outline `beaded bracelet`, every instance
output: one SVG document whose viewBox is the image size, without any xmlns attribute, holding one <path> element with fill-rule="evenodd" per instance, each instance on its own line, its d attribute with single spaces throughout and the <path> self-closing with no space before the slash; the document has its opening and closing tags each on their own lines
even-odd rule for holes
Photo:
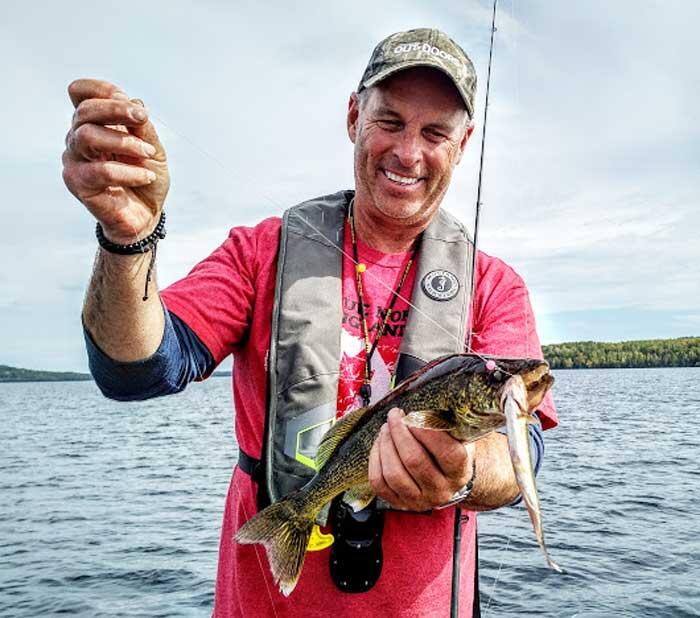
<svg viewBox="0 0 700 618">
<path fill-rule="evenodd" d="M 152 273 L 155 262 L 157 246 L 158 241 L 166 237 L 166 232 L 165 227 L 166 215 L 162 210 L 157 226 L 151 234 L 140 240 L 129 244 L 120 244 L 114 243 L 105 237 L 104 232 L 100 223 L 96 223 L 96 235 L 99 245 L 108 252 L 121 255 L 133 255 L 151 252 L 151 256 L 146 278 L 144 295 L 142 299 L 145 302 L 148 298 L 148 287 L 151 280 Z"/>
<path fill-rule="evenodd" d="M 141 240 L 128 244 L 117 244 L 112 242 L 105 237 L 101 224 L 98 222 L 96 226 L 96 236 L 100 246 L 109 252 L 122 255 L 131 255 L 148 252 L 152 246 L 155 246 L 160 239 L 164 239 L 166 235 L 165 226 L 166 216 L 164 211 L 161 212 L 159 221 L 156 227 L 152 233 Z"/>
</svg>

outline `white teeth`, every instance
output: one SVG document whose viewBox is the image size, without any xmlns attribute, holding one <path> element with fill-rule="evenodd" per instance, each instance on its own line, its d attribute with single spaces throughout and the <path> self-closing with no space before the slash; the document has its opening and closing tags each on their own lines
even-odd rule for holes
<svg viewBox="0 0 700 618">
<path fill-rule="evenodd" d="M 411 178 L 400 176 L 387 170 L 383 170 L 386 177 L 395 182 L 405 185 L 412 185 L 418 182 L 419 178 Z"/>
</svg>

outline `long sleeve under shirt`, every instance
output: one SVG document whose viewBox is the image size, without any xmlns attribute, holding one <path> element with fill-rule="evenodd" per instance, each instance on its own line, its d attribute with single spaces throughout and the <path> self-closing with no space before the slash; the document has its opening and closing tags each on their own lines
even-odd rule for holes
<svg viewBox="0 0 700 618">
<path fill-rule="evenodd" d="M 190 382 L 208 376 L 215 368 L 213 356 L 190 327 L 175 315 L 164 309 L 165 319 L 164 333 L 160 346 L 152 356 L 142 361 L 130 362 L 115 361 L 99 349 L 86 327 L 84 331 L 90 370 L 101 392 L 108 398 L 121 401 L 137 401 L 182 392 Z M 536 475 L 539 470 L 544 454 L 544 442 L 540 423 L 528 425 L 531 451 Z"/>
</svg>

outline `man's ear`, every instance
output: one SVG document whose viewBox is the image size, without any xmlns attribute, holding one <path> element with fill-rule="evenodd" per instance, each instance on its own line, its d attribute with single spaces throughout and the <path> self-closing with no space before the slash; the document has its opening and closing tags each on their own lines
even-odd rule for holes
<svg viewBox="0 0 700 618">
<path fill-rule="evenodd" d="M 468 141 L 472 134 L 474 129 L 474 123 L 470 120 L 467 126 L 464 134 L 460 142 L 459 151 L 455 164 L 456 166 L 461 160 Z"/>
<path fill-rule="evenodd" d="M 354 144 L 356 140 L 357 132 L 357 127 L 359 115 L 359 99 L 357 93 L 353 92 L 350 96 L 347 115 L 347 129 L 350 140 Z"/>
</svg>

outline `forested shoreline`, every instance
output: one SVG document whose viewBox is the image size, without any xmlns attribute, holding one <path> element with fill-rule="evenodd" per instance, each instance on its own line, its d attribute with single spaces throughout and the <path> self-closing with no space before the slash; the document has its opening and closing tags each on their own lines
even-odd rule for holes
<svg viewBox="0 0 700 618">
<path fill-rule="evenodd" d="M 598 342 L 588 341 L 543 345 L 543 355 L 553 369 L 608 368 L 681 367 L 700 367 L 700 337 L 684 337 L 673 339 L 661 339 L 618 342 Z M 0 382 L 79 381 L 93 380 L 89 373 L 39 371 L 0 365 Z M 231 371 L 217 371 L 214 376 L 219 377 L 230 376 Z"/>
<path fill-rule="evenodd" d="M 543 346 L 543 355 L 553 369 L 604 368 L 686 367 L 700 367 L 700 337 L 684 337 L 673 339 L 661 339 L 618 342 L 597 342 L 589 341 L 555 344 Z"/>
<path fill-rule="evenodd" d="M 85 381 L 92 380 L 91 375 L 86 373 L 68 372 L 57 372 L 38 370 L 32 370 L 2 365 L 0 365 L 0 382 L 34 382 L 57 381 Z"/>
</svg>

